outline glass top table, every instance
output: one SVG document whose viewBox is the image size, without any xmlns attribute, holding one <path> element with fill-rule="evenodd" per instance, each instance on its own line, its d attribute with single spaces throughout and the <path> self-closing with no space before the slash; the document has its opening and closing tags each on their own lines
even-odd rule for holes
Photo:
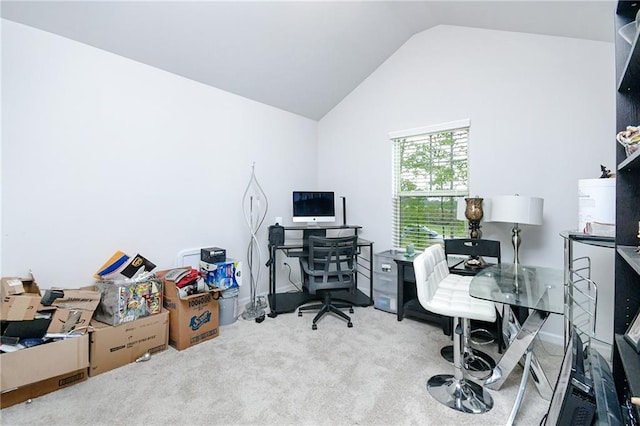
<svg viewBox="0 0 640 426">
<path fill-rule="evenodd" d="M 550 314 L 564 315 L 565 294 L 564 271 L 545 267 L 505 264 L 491 265 L 480 271 L 470 282 L 469 293 L 473 297 L 491 301 L 502 305 L 503 333 L 507 338 L 509 345 L 484 385 L 490 389 L 499 390 L 521 359 L 525 356 L 525 364 L 517 395 L 506 425 L 513 425 L 523 399 L 527 381 L 529 376 L 533 379 L 537 389 L 543 399 L 550 400 L 552 395 L 552 388 L 533 351 L 532 342 Z M 521 325 L 511 308 L 521 308 L 529 311 L 526 319 Z"/>
<path fill-rule="evenodd" d="M 496 264 L 488 267 L 480 271 L 471 282 L 469 291 L 471 296 L 482 299 L 518 307 L 540 310 L 550 313 L 564 314 L 564 278 L 563 271 L 552 268 L 509 264 Z"/>
</svg>

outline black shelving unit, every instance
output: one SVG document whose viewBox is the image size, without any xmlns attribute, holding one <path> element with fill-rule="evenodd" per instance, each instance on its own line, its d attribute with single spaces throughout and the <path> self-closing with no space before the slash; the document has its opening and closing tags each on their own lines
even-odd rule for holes
<svg viewBox="0 0 640 426">
<path fill-rule="evenodd" d="M 617 392 L 622 404 L 629 396 L 640 396 L 640 356 L 626 341 L 623 336 L 640 308 L 640 255 L 635 251 L 639 243 L 637 236 L 640 217 L 640 150 L 627 157 L 623 146 L 614 141 L 616 148 L 617 173 L 616 178 L 616 221 L 615 292 L 613 374 Z M 618 29 L 628 23 L 635 21 L 640 5 L 638 1 L 620 1 L 617 7 L 615 20 L 616 32 L 616 69 L 618 80 L 616 99 L 616 132 L 622 131 L 628 126 L 640 126 L 640 43 L 637 35 L 631 46 L 618 33 Z M 640 410 L 635 406 L 636 415 L 640 415 Z"/>
</svg>

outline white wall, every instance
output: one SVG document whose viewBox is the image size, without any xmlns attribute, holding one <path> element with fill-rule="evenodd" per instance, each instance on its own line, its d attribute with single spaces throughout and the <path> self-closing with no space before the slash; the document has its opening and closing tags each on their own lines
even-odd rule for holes
<svg viewBox="0 0 640 426">
<path fill-rule="evenodd" d="M 523 229 L 522 263 L 562 267 L 562 241 L 557 233 L 577 226 L 577 179 L 597 177 L 600 163 L 614 168 L 614 44 L 443 25 L 416 35 L 318 123 L 38 30 L 2 19 L 2 252 L 2 275 L 23 275 L 32 270 L 43 287 L 78 287 L 92 282 L 92 274 L 116 250 L 142 254 L 163 268 L 173 266 L 176 254 L 182 249 L 214 245 L 227 248 L 229 256 L 245 260 L 248 237 L 240 202 L 255 160 L 257 177 L 269 198 L 269 212 L 261 236 L 266 257 L 266 227 L 277 216 L 289 219 L 291 189 L 327 188 L 347 197 L 348 222 L 363 225 L 363 236 L 375 241 L 375 252 L 391 248 L 391 145 L 387 133 L 470 117 L 470 194 L 484 196 L 517 193 L 545 197 L 545 224 L 540 227 Z M 509 226 L 484 224 L 484 237 L 502 239 L 504 259 L 512 258 Z M 267 277 L 263 267 L 259 293 L 265 293 Z M 246 285 L 240 297 L 249 296 Z M 286 283 L 285 271 L 278 276 Z"/>
<path fill-rule="evenodd" d="M 363 225 L 363 236 L 375 241 L 375 252 L 391 248 L 391 201 L 392 145 L 388 137 L 389 132 L 426 126 L 466 118 L 470 118 L 470 194 L 485 197 L 518 193 L 544 198 L 544 225 L 539 227 L 522 227 L 521 263 L 563 268 L 563 240 L 558 236 L 561 231 L 577 228 L 577 179 L 599 177 L 601 163 L 615 169 L 615 103 L 614 46 L 610 43 L 450 26 L 439 26 L 414 36 L 319 122 L 319 181 L 322 187 L 335 188 L 347 197 L 349 222 Z M 505 224 L 484 224 L 484 237 L 502 240 L 503 259 L 510 261 L 513 256 L 509 226 Z M 613 274 L 612 264 L 603 279 L 610 280 Z M 562 322 L 556 321 L 555 331 Z"/>
<path fill-rule="evenodd" d="M 117 249 L 132 255 L 140 253 L 162 268 L 172 268 L 179 250 L 211 246 L 226 247 L 228 256 L 245 261 L 249 236 L 242 210 L 242 196 L 251 175 L 251 164 L 255 161 L 257 178 L 268 196 L 269 212 L 259 234 L 263 251 L 266 256 L 267 227 L 276 216 L 290 217 L 291 190 L 300 187 L 313 187 L 316 182 L 316 122 L 39 30 L 4 20 L 2 24 L 2 276 L 23 276 L 32 270 L 43 289 L 55 286 L 74 288 L 93 283 L 92 275 Z M 267 292 L 267 271 L 262 258 L 260 294 Z M 250 295 L 247 275 L 240 298 Z"/>
</svg>

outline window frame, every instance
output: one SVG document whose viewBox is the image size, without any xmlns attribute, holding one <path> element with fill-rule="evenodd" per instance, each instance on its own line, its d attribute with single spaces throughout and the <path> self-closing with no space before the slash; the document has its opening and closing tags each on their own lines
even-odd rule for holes
<svg viewBox="0 0 640 426">
<path fill-rule="evenodd" d="M 438 233 L 438 238 L 417 236 L 416 238 L 408 237 L 402 228 L 404 224 L 406 229 L 414 224 L 407 225 L 402 217 L 401 211 L 402 199 L 406 202 L 408 197 L 424 197 L 436 202 L 439 197 L 442 204 L 448 197 L 447 203 L 453 203 L 453 206 L 449 205 L 448 212 L 453 214 L 453 220 L 444 224 L 445 230 L 448 225 L 451 236 L 466 237 L 467 222 L 457 220 L 457 201 L 469 196 L 469 154 L 470 122 L 469 118 L 435 125 L 388 133 L 393 145 L 392 165 L 392 241 L 394 246 L 403 247 L 408 243 L 413 244 L 416 249 L 421 250 L 433 242 L 441 242 L 446 235 L 442 235 L 442 229 L 432 229 Z M 399 175 L 402 170 L 402 160 L 398 158 L 399 150 L 399 145 L 409 139 L 423 138 L 427 139 L 432 136 L 444 133 L 466 130 L 466 136 L 464 142 L 466 146 L 465 154 L 466 168 L 466 188 L 462 189 L 410 190 L 401 190 L 402 180 Z M 416 219 L 416 226 L 420 226 L 422 231 L 427 232 L 427 225 Z M 426 217 L 424 222 L 428 222 Z M 452 165 L 454 161 L 452 157 Z"/>
</svg>

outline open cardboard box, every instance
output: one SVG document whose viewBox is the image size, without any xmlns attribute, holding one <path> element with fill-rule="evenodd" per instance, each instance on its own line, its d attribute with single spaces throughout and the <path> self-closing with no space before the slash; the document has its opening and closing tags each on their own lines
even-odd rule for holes
<svg viewBox="0 0 640 426">
<path fill-rule="evenodd" d="M 50 326 L 47 333 L 68 333 L 72 331 L 85 333 L 88 329 L 90 322 L 97 307 L 100 302 L 100 294 L 98 291 L 83 289 L 68 289 L 64 290 L 64 297 L 56 299 L 51 306 L 55 308 Z"/>
<path fill-rule="evenodd" d="M 169 312 L 165 310 L 160 313 L 114 326 L 94 320 L 91 322 L 90 345 L 90 362 L 89 375 L 94 376 L 136 361 L 140 357 L 148 352 L 152 355 L 167 349 L 169 337 Z"/>
<path fill-rule="evenodd" d="M 72 337 L 54 342 L 48 343 L 17 351 L 0 355 L 0 389 L 3 409 L 7 401 L 20 402 L 32 397 L 36 393 L 46 389 L 52 391 L 69 384 L 81 381 L 82 377 L 68 378 L 84 371 L 86 376 L 87 369 L 89 365 L 89 338 L 87 334 L 76 337 Z M 50 382 L 51 378 L 67 377 L 66 383 Z M 20 395 L 25 398 L 21 400 L 16 395 Z"/>
<path fill-rule="evenodd" d="M 51 321 L 47 333 L 67 333 L 71 331 L 86 332 L 89 324 L 100 301 L 100 293 L 94 290 L 86 289 L 71 289 L 63 290 L 64 297 L 55 299 L 51 306 L 41 306 L 42 295 L 39 287 L 33 278 L 2 278 L 0 306 L 0 321 L 26 321 L 35 319 L 38 312 L 43 313 L 47 312 L 51 314 Z M 21 280 L 23 293 L 9 295 L 9 288 L 18 286 L 7 283 Z"/>
<path fill-rule="evenodd" d="M 3 296 L 8 296 L 22 294 L 26 292 L 25 285 L 33 284 L 33 280 L 30 281 L 15 277 L 3 277 L 1 280 L 1 285 L 0 294 Z"/>
<path fill-rule="evenodd" d="M 4 408 L 85 380 L 88 376 L 89 356 L 89 340 L 88 333 L 0 355 L 0 407 Z M 42 298 L 40 289 L 34 279 L 21 279 L 24 293 L 9 295 L 9 287 L 20 287 L 16 284 L 7 284 L 7 279 L 3 278 L 0 292 L 3 293 L 0 305 L 1 317 L 8 330 L 10 325 L 19 325 L 28 328 L 31 323 L 39 328 L 42 320 L 36 318 L 37 312 L 50 311 L 62 326 L 52 327 L 53 319 L 50 323 L 48 331 L 60 332 L 69 321 L 62 321 L 68 317 L 69 309 L 84 311 L 78 316 L 78 321 L 88 317 L 86 321 L 87 325 L 99 300 L 99 292 L 80 293 L 76 290 L 68 290 L 65 294 L 65 298 L 56 301 L 57 305 L 45 307 L 40 304 Z M 47 323 L 40 332 L 44 333 Z"/>
<path fill-rule="evenodd" d="M 156 275 L 164 281 L 164 307 L 170 312 L 169 333 L 169 344 L 178 350 L 182 350 L 199 343 L 217 337 L 219 333 L 219 311 L 218 300 L 219 290 L 191 295 L 181 299 L 178 293 L 178 289 L 173 281 L 164 279 L 167 271 L 161 271 Z"/>
<path fill-rule="evenodd" d="M 88 376 L 86 367 L 77 370 L 27 385 L 2 393 L 0 397 L 0 408 L 6 408 L 17 404 L 55 391 L 87 380 Z"/>
<path fill-rule="evenodd" d="M 41 293 L 39 287 L 34 279 L 8 277 L 4 277 L 0 280 L 2 284 L 0 292 L 2 296 L 0 303 L 0 320 L 7 321 L 17 321 L 32 320 L 35 318 L 36 312 L 42 308 L 40 304 L 41 298 Z"/>
</svg>

